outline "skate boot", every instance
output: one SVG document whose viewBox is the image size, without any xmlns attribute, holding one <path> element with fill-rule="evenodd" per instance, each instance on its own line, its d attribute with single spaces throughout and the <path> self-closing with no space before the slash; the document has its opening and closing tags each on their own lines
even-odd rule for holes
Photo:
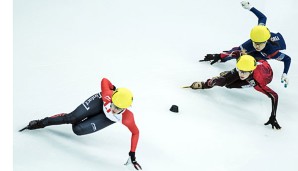
<svg viewBox="0 0 298 171">
<path fill-rule="evenodd" d="M 32 120 L 34 121 L 30 121 L 27 127 L 27 129 L 31 130 L 43 128 L 46 126 L 41 122 L 44 120 Z"/>
<path fill-rule="evenodd" d="M 204 82 L 196 82 L 192 83 L 192 85 L 190 87 L 190 88 L 195 89 L 204 89 L 203 85 L 204 87 Z"/>
</svg>

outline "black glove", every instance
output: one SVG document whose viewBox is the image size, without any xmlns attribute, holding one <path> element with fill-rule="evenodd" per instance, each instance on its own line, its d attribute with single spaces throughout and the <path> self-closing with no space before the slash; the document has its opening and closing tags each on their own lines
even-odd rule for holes
<svg viewBox="0 0 298 171">
<path fill-rule="evenodd" d="M 220 60 L 221 60 L 220 55 L 221 54 L 207 54 L 204 58 L 203 60 L 199 60 L 199 62 L 210 61 L 212 62 L 210 64 L 212 65 Z"/>
<path fill-rule="evenodd" d="M 281 129 L 281 128 L 277 121 L 275 116 L 273 115 L 271 115 L 267 123 L 263 124 L 266 125 L 272 124 L 270 125 L 272 125 L 272 129 L 275 129 L 273 128 L 277 129 Z"/>
<path fill-rule="evenodd" d="M 137 160 L 136 162 L 135 152 L 129 152 L 130 159 L 132 163 L 133 164 L 135 169 L 138 170 L 142 170 L 142 166 L 141 168 L 140 164 L 138 164 Z"/>
</svg>

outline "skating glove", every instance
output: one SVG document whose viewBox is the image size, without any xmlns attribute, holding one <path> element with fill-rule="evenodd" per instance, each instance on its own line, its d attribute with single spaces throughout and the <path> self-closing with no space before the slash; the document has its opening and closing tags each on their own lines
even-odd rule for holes
<svg viewBox="0 0 298 171">
<path fill-rule="evenodd" d="M 212 62 L 210 64 L 212 65 L 217 62 L 220 61 L 220 62 L 224 62 L 226 61 L 225 58 L 230 57 L 238 59 L 241 55 L 245 54 L 245 52 L 240 50 L 235 50 L 231 52 L 229 51 L 223 51 L 222 53 L 218 54 L 207 54 L 204 58 L 203 60 L 199 60 L 199 62 L 210 61 Z"/>
<path fill-rule="evenodd" d="M 286 73 L 283 73 L 281 79 L 281 83 L 284 83 L 284 87 L 287 88 L 289 81 L 289 80 Z"/>
<path fill-rule="evenodd" d="M 128 160 L 125 164 L 126 165 L 132 164 L 136 170 L 142 170 L 142 168 L 138 162 L 136 161 L 135 152 L 129 152 L 129 156 L 130 156 Z"/>
<path fill-rule="evenodd" d="M 203 60 L 199 60 L 199 62 L 210 61 L 212 62 L 210 64 L 212 65 L 220 60 L 221 60 L 220 55 L 221 54 L 207 54 L 204 58 Z"/>
<path fill-rule="evenodd" d="M 247 1 L 242 1 L 241 4 L 244 9 L 247 9 L 249 10 L 253 7 L 251 7 L 249 2 Z"/>
<path fill-rule="evenodd" d="M 263 124 L 266 125 L 272 124 L 270 125 L 272 125 L 272 129 L 275 129 L 273 128 L 277 129 L 281 129 L 281 128 L 277 121 L 275 116 L 271 115 L 267 123 Z"/>
</svg>

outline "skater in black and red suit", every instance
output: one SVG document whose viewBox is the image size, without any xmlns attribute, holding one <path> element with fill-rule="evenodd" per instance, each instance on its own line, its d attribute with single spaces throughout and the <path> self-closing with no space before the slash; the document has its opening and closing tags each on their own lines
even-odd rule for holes
<svg viewBox="0 0 298 171">
<path fill-rule="evenodd" d="M 266 85 L 272 82 L 273 72 L 270 66 L 266 60 L 261 59 L 257 61 L 253 56 L 249 55 L 241 55 L 237 60 L 236 68 L 230 71 L 221 72 L 220 76 L 209 79 L 204 82 L 194 82 L 189 88 L 196 89 L 209 89 L 215 86 L 219 86 L 229 88 L 239 88 L 254 87 L 254 89 L 264 94 L 271 99 L 271 103 L 272 109 L 270 117 L 268 121 L 264 125 L 271 125 L 273 129 L 281 129 L 281 128 L 276 119 L 276 112 L 278 104 L 278 94 Z"/>
<path fill-rule="evenodd" d="M 139 136 L 139 130 L 134 120 L 133 112 L 126 108 L 130 107 L 133 101 L 133 95 L 129 89 L 125 88 L 116 88 L 107 78 L 103 78 L 101 82 L 101 92 L 92 96 L 85 101 L 81 104 L 72 112 L 67 114 L 65 113 L 57 114 L 51 117 L 47 117 L 43 119 L 39 120 L 35 120 L 31 121 L 25 129 L 33 130 L 43 128 L 50 125 L 71 124 L 73 132 L 77 135 L 84 135 L 88 134 L 93 133 L 113 124 L 117 122 L 120 122 L 128 128 L 132 134 L 131 141 L 131 145 L 129 155 L 129 159 L 127 163 L 132 163 L 136 170 L 142 170 L 141 166 L 140 166 L 136 160 L 135 153 L 138 142 Z"/>
</svg>

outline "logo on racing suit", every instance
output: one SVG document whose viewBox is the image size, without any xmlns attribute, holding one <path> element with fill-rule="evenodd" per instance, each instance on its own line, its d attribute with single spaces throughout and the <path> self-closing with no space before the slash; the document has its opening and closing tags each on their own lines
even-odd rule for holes
<svg viewBox="0 0 298 171">
<path fill-rule="evenodd" d="M 91 125 L 93 129 L 93 131 L 96 131 L 96 125 L 93 123 L 91 123 Z"/>
<path fill-rule="evenodd" d="M 88 107 L 91 102 L 92 101 L 97 98 L 101 98 L 101 96 L 98 92 L 98 94 L 96 94 L 92 96 L 83 103 L 83 106 L 87 109 L 85 110 L 89 110 L 91 108 L 89 107 Z"/>
</svg>

